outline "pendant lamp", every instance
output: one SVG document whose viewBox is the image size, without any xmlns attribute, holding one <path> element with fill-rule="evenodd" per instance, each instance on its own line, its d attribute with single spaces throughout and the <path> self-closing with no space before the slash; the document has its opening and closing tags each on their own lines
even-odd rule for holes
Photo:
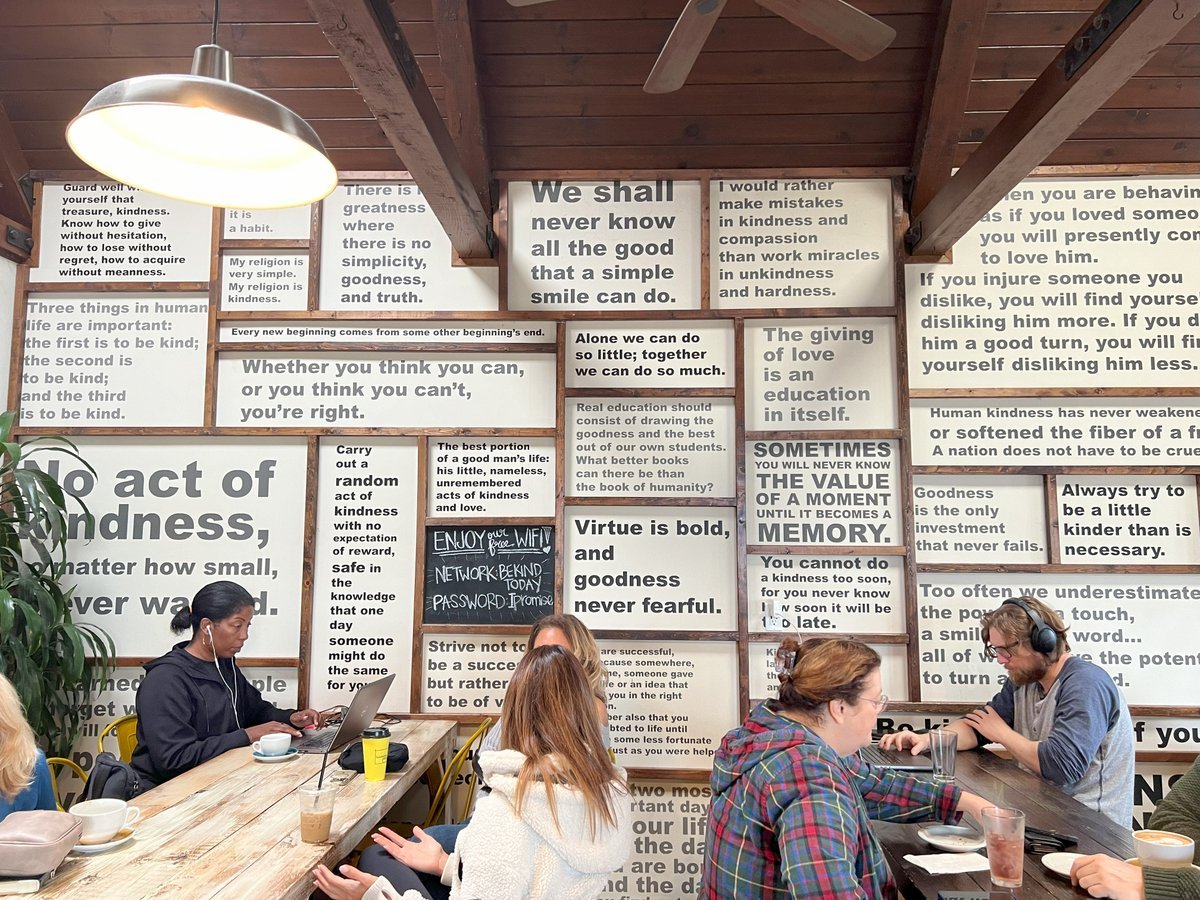
<svg viewBox="0 0 1200 900">
<path fill-rule="evenodd" d="M 109 85 L 94 96 L 67 126 L 66 136 L 71 149 L 90 167 L 122 183 L 169 197 L 213 206 L 259 209 L 290 207 L 313 203 L 329 194 L 337 184 L 336 171 L 315 131 L 295 113 L 266 96 L 231 82 L 231 54 L 216 44 L 219 0 L 214 5 L 212 43 L 196 48 L 190 75 L 154 75 L 131 78 Z"/>
</svg>

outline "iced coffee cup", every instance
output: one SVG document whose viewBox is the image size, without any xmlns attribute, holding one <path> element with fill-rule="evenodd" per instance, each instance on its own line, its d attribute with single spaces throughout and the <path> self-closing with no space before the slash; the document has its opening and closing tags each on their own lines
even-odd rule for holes
<svg viewBox="0 0 1200 900">
<path fill-rule="evenodd" d="M 301 800 L 300 819 L 301 840 L 308 843 L 323 843 L 329 840 L 334 803 L 334 798 L 337 788 L 333 785 L 321 787 L 302 788 L 298 791 Z"/>
</svg>

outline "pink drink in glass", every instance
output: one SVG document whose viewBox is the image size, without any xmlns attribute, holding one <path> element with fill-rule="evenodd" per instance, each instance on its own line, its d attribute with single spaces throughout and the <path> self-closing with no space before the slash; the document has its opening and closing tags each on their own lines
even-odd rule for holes
<svg viewBox="0 0 1200 900">
<path fill-rule="evenodd" d="M 991 833 L 987 835 L 987 852 L 992 883 L 1002 887 L 1021 887 L 1023 879 L 1023 868 L 1024 846 L 1023 837 Z"/>
</svg>

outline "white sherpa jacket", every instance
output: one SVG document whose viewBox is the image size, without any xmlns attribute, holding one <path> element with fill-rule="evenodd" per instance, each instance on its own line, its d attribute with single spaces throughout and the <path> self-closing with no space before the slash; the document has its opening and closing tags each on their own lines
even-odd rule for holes
<svg viewBox="0 0 1200 900">
<path fill-rule="evenodd" d="M 519 817 L 514 808 L 517 775 L 526 757 L 515 750 L 482 751 L 479 764 L 491 792 L 480 799 L 469 825 L 462 831 L 441 877 L 451 888 L 450 900 L 594 900 L 605 887 L 609 876 L 625 864 L 632 850 L 631 804 L 621 769 L 621 782 L 611 786 L 617 820 L 615 829 L 600 822 L 594 838 L 587 821 L 586 807 L 579 791 L 559 785 L 553 787 L 560 832 L 550 815 L 547 797 L 540 784 L 531 786 L 525 794 Z M 363 900 L 421 900 L 415 891 L 398 894 L 385 878 L 378 878 Z"/>
</svg>

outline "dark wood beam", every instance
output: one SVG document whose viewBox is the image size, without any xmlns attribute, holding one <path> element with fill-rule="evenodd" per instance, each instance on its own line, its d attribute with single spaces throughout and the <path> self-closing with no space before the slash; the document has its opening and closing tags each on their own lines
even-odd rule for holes
<svg viewBox="0 0 1200 900">
<path fill-rule="evenodd" d="M 912 168 L 913 176 L 910 204 L 911 213 L 917 216 L 950 179 L 961 132 L 974 67 L 988 7 L 988 0 L 943 0 L 937 32 L 932 49 L 933 61 L 927 81 L 925 99 L 917 131 Z"/>
<path fill-rule="evenodd" d="M 476 57 L 473 29 L 468 0 L 432 0 L 432 16 L 442 64 L 443 82 L 443 97 L 441 106 L 450 134 L 463 156 L 463 161 L 484 209 L 490 211 L 494 208 L 491 187 L 491 164 Z"/>
<path fill-rule="evenodd" d="M 914 220 L 906 240 L 912 255 L 941 256 L 1013 187 L 1021 181 L 1200 12 L 1200 0 L 1141 0 L 1106 38 L 1092 35 L 1095 23 L 1111 16 L 1114 8 L 1130 6 L 1128 0 L 1116 0 L 1102 5 L 1060 52 L 1003 120 Z M 1069 75 L 1068 59 L 1088 50 L 1087 41 L 1096 49 Z"/>
<path fill-rule="evenodd" d="M 21 179 L 27 179 L 30 168 L 5 108 L 0 103 L 0 249 L 4 256 L 23 262 L 29 255 L 32 230 L 32 209 L 31 200 Z"/>
<path fill-rule="evenodd" d="M 455 253 L 465 262 L 491 260 L 495 253 L 489 213 L 482 205 L 471 178 L 403 34 L 394 19 L 387 0 L 307 0 L 310 9 L 364 99 L 448 235 Z"/>
</svg>

